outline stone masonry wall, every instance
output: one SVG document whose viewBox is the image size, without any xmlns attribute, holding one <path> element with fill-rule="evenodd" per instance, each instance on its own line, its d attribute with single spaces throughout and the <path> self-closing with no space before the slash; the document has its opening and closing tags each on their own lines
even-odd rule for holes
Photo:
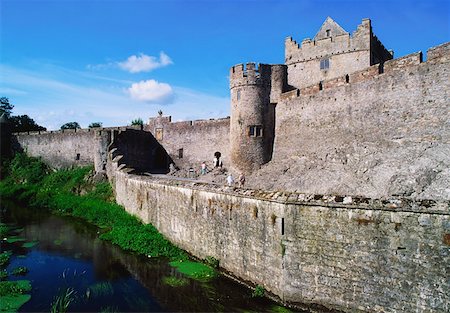
<svg viewBox="0 0 450 313">
<path fill-rule="evenodd" d="M 315 86 L 283 94 L 276 108 L 276 133 L 273 159 L 256 174 L 248 179 L 249 183 L 258 188 L 275 189 L 327 194 L 357 194 L 373 197 L 397 195 L 434 199 L 450 199 L 450 113 L 449 109 L 450 87 L 450 43 L 429 49 L 427 62 L 421 63 L 421 53 L 413 54 L 399 59 L 385 62 L 384 73 L 379 74 L 378 65 L 348 76 L 324 82 L 322 90 Z"/>
<path fill-rule="evenodd" d="M 309 304 L 319 305 L 348 312 L 449 312 L 450 290 L 446 276 L 450 268 L 450 208 L 448 202 L 421 201 L 417 202 L 404 199 L 376 200 L 364 198 L 310 195 L 294 193 L 266 192 L 255 190 L 231 188 L 184 181 L 166 180 L 127 174 L 121 171 L 114 171 L 116 199 L 129 212 L 147 223 L 151 223 L 172 242 L 201 259 L 211 255 L 220 261 L 220 266 L 242 280 L 262 285 L 267 290 L 280 297 L 284 302 L 295 303 L 302 307 Z"/>
<path fill-rule="evenodd" d="M 21 149 L 31 156 L 40 157 L 48 164 L 56 168 L 68 167 L 73 165 L 77 165 L 81 166 L 94 164 L 94 160 L 96 148 L 95 131 L 80 130 L 70 130 L 50 132 L 40 132 L 18 133 L 13 136 L 17 139 L 18 146 L 17 149 Z"/>
<path fill-rule="evenodd" d="M 214 120 L 201 120 L 178 122 L 171 122 L 170 117 L 157 117 L 155 118 L 150 118 L 148 124 L 144 126 L 146 130 L 151 132 L 167 152 L 173 161 L 180 169 L 185 170 L 190 168 L 199 169 L 202 162 L 206 161 L 209 168 L 212 168 L 214 155 L 215 151 L 222 154 L 221 160 L 226 168 L 230 165 L 229 151 L 230 147 L 229 137 L 230 127 L 230 119 L 226 118 Z M 182 158 L 180 158 L 180 149 L 182 149 Z M 157 133 L 160 131 L 161 137 Z"/>
</svg>

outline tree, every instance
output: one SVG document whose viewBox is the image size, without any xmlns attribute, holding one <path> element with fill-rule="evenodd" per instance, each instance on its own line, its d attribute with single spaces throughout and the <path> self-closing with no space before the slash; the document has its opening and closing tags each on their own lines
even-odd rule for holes
<svg viewBox="0 0 450 313">
<path fill-rule="evenodd" d="M 0 100 L 0 116 L 4 113 L 8 119 L 11 116 L 12 110 L 14 107 L 15 106 L 9 103 L 9 99 L 6 97 L 1 97 Z"/>
<path fill-rule="evenodd" d="M 63 124 L 60 129 L 62 130 L 69 129 L 77 129 L 81 128 L 78 122 L 70 122 Z"/>
<path fill-rule="evenodd" d="M 37 124 L 34 120 L 27 115 L 19 115 L 17 116 L 11 116 L 9 120 L 10 120 L 11 128 L 12 132 L 18 132 L 37 131 L 46 131 L 46 128 Z"/>
<path fill-rule="evenodd" d="M 102 123 L 100 122 L 93 122 L 87 127 L 92 128 L 97 128 L 102 127 Z"/>
<path fill-rule="evenodd" d="M 142 118 L 138 118 L 133 120 L 132 119 L 131 124 L 133 126 L 143 126 L 143 122 Z"/>
</svg>

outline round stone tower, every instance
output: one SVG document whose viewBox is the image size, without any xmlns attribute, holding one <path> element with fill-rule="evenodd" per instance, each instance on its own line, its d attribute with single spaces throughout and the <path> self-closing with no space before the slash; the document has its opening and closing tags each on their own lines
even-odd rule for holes
<svg viewBox="0 0 450 313">
<path fill-rule="evenodd" d="M 262 164 L 266 163 L 271 159 L 273 146 L 275 109 L 270 100 L 271 76 L 271 65 L 260 64 L 258 69 L 254 63 L 247 63 L 246 68 L 241 64 L 232 67 L 230 71 L 231 107 L 230 134 L 230 153 L 232 166 L 233 170 L 249 173 L 254 170 L 259 169 Z"/>
</svg>

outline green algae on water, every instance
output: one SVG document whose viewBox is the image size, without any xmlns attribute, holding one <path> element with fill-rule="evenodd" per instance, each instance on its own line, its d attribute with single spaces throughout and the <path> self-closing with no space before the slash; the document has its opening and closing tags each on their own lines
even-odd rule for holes
<svg viewBox="0 0 450 313">
<path fill-rule="evenodd" d="M 17 276 L 18 275 L 25 275 L 29 271 L 27 267 L 19 266 L 21 267 L 18 267 L 14 268 L 11 272 L 12 274 Z"/>
<path fill-rule="evenodd" d="M 31 296 L 25 293 L 29 292 L 31 289 L 31 285 L 29 280 L 20 280 L 16 281 L 0 281 L 0 312 L 15 312 L 25 303 L 30 300 Z"/>
<path fill-rule="evenodd" d="M 32 242 L 27 242 L 23 244 L 22 245 L 23 248 L 31 248 L 37 245 L 38 243 L 38 241 L 34 241 Z"/>
<path fill-rule="evenodd" d="M 164 284 L 174 287 L 179 287 L 187 285 L 189 283 L 188 279 L 184 278 L 178 278 L 174 276 L 166 276 L 162 279 Z"/>
<path fill-rule="evenodd" d="M 283 307 L 284 306 L 275 305 L 270 308 L 270 312 L 277 313 L 292 313 L 292 311 L 287 308 Z"/>
<path fill-rule="evenodd" d="M 113 285 L 109 282 L 101 282 L 88 287 L 86 294 L 87 295 L 94 297 L 109 296 L 114 294 Z"/>
<path fill-rule="evenodd" d="M 18 236 L 11 236 L 7 238 L 6 241 L 6 242 L 11 243 L 19 242 L 22 241 L 26 241 L 26 239 Z"/>
<path fill-rule="evenodd" d="M 209 281 L 217 276 L 217 271 L 209 266 L 199 262 L 187 261 L 174 261 L 169 263 L 171 266 L 176 267 L 178 271 L 194 279 L 201 281 Z"/>
<path fill-rule="evenodd" d="M 1 253 L 0 254 L 0 266 L 2 266 L 6 265 L 9 261 L 10 257 L 11 257 L 12 253 L 11 251 L 5 251 Z"/>
</svg>

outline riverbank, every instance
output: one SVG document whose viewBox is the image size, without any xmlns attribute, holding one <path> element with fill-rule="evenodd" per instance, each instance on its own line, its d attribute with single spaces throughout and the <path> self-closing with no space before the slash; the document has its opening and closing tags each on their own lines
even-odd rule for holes
<svg viewBox="0 0 450 313">
<path fill-rule="evenodd" d="M 219 274 L 213 266 L 218 266 L 215 260 L 207 259 L 207 264 L 194 261 L 186 252 L 175 246 L 157 231 L 152 225 L 144 224 L 135 217 L 130 215 L 120 206 L 114 202 L 113 193 L 108 182 L 95 182 L 93 178 L 92 167 L 77 168 L 54 171 L 45 165 L 40 159 L 27 157 L 23 154 L 17 154 L 12 160 L 3 164 L 4 178 L 0 183 L 0 197 L 5 200 L 12 200 L 37 210 L 48 210 L 53 213 L 73 216 L 81 218 L 98 227 L 100 234 L 99 238 L 109 241 L 125 250 L 152 258 L 160 257 L 167 258 L 176 269 L 191 278 L 203 281 L 211 280 Z"/>
</svg>

